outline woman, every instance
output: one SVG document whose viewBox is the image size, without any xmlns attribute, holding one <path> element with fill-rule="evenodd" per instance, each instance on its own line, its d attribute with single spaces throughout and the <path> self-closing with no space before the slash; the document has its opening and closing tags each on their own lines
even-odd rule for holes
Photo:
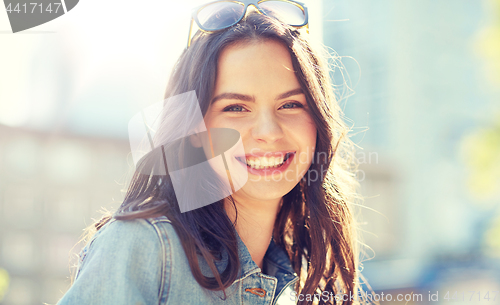
<svg viewBox="0 0 500 305">
<path fill-rule="evenodd" d="M 355 304 L 359 283 L 357 250 L 350 207 L 355 199 L 356 182 L 353 173 L 353 146 L 349 139 L 329 79 L 327 66 L 317 50 L 313 49 L 306 38 L 307 11 L 301 3 L 285 0 L 242 5 L 235 2 L 220 1 L 206 5 L 195 11 L 193 18 L 201 29 L 188 41 L 188 47 L 180 57 L 169 81 L 166 98 L 195 91 L 203 119 L 207 132 L 190 133 L 173 144 L 157 147 L 142 159 L 137 168 L 124 201 L 112 217 L 105 217 L 94 226 L 97 230 L 83 251 L 75 282 L 58 304 L 294 304 Z M 210 194 L 223 199 L 197 208 L 183 208 L 184 197 L 177 191 L 172 170 L 187 167 L 184 158 L 188 151 L 202 151 L 207 161 L 215 157 L 214 148 L 217 137 L 215 130 L 237 130 L 245 153 L 224 159 L 223 170 L 212 162 L 206 172 L 215 173 L 208 187 L 193 188 L 193 193 Z M 245 170 L 246 183 L 237 186 L 238 177 L 230 169 L 235 163 Z M 230 195 L 226 197 L 222 177 L 229 172 Z M 170 134 L 161 124 L 155 139 Z M 174 157 L 164 158 L 172 149 L 177 149 Z"/>
</svg>

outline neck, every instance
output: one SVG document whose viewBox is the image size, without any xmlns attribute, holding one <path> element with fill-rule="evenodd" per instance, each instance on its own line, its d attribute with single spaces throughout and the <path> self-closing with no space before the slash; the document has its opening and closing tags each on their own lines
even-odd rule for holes
<svg viewBox="0 0 500 305">
<path fill-rule="evenodd" d="M 237 202 L 235 199 L 235 205 L 237 209 L 237 221 L 235 224 L 236 231 L 246 246 L 254 262 L 262 269 L 263 267 L 263 259 L 271 240 L 273 232 L 275 221 L 281 205 L 281 199 L 273 202 Z M 236 221 L 236 212 L 232 203 L 225 200 L 225 209 L 228 216 L 233 223 Z"/>
</svg>

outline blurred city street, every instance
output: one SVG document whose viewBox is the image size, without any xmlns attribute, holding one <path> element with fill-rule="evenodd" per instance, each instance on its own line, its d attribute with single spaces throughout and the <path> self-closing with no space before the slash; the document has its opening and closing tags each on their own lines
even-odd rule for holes
<svg viewBox="0 0 500 305">
<path fill-rule="evenodd" d="M 310 10 L 310 36 L 327 46 L 331 55 L 332 78 L 353 139 L 358 146 L 359 180 L 364 201 L 356 207 L 363 250 L 362 274 L 375 294 L 385 296 L 379 304 L 500 304 L 500 0 L 420 0 L 303 0 Z M 12 34 L 6 11 L 0 9 L 0 305 L 55 304 L 70 286 L 84 229 L 108 210 L 119 207 L 134 168 L 128 138 L 128 122 L 138 111 L 162 100 L 170 72 L 178 56 L 186 46 L 191 8 L 207 1 L 172 2 L 155 0 L 136 2 L 86 0 L 63 16 L 32 29 Z"/>
</svg>

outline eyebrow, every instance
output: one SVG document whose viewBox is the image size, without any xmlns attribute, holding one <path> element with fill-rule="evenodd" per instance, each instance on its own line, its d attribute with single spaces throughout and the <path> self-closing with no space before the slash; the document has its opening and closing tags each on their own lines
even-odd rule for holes
<svg viewBox="0 0 500 305">
<path fill-rule="evenodd" d="M 253 96 L 235 93 L 223 93 L 216 96 L 212 99 L 211 104 L 212 104 L 222 99 L 229 99 L 240 100 L 250 102 L 255 102 L 255 98 Z M 279 100 L 287 98 L 295 95 L 304 94 L 304 92 L 301 88 L 297 88 L 286 92 L 279 95 L 275 98 L 275 100 Z"/>
</svg>

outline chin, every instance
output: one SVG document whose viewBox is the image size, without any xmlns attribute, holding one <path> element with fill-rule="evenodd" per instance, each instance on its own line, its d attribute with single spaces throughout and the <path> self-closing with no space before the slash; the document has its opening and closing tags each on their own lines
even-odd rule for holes
<svg viewBox="0 0 500 305">
<path fill-rule="evenodd" d="M 249 179 L 246 185 L 236 193 L 237 196 L 241 196 L 255 198 L 253 199 L 264 201 L 280 199 L 288 193 L 295 187 L 296 183 L 290 183 L 290 182 L 282 184 L 282 183 L 271 181 L 253 182 Z"/>
</svg>

